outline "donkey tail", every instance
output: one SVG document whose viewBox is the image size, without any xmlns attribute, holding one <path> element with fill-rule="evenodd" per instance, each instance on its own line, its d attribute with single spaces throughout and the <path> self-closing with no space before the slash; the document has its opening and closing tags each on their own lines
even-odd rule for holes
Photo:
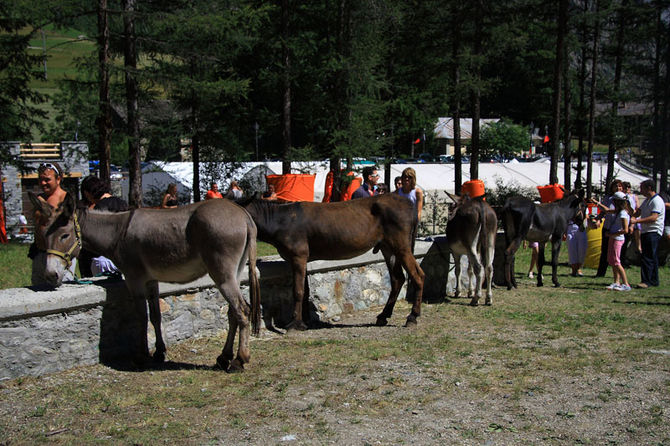
<svg viewBox="0 0 670 446">
<path fill-rule="evenodd" d="M 251 310 L 250 320 L 253 334 L 258 335 L 260 331 L 261 317 L 261 305 L 260 286 L 258 276 L 256 271 L 257 253 L 257 227 L 249 215 L 248 218 L 249 221 L 247 235 L 248 272 L 249 276 L 249 290 Z"/>
</svg>

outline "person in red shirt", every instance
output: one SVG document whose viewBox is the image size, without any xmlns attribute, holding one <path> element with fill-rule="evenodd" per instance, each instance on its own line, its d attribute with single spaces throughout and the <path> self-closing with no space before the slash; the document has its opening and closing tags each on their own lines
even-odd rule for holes
<svg viewBox="0 0 670 446">
<path fill-rule="evenodd" d="M 217 198 L 221 199 L 223 198 L 222 194 L 218 191 L 218 185 L 216 182 L 212 182 L 210 186 L 210 190 L 208 190 L 206 196 L 205 195 L 205 200 L 213 199 L 217 199 Z"/>
</svg>

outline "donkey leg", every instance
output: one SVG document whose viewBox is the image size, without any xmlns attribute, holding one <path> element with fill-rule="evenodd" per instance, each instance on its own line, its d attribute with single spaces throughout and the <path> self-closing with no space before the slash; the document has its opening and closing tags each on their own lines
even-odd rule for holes
<svg viewBox="0 0 670 446">
<path fill-rule="evenodd" d="M 238 315 L 239 344 L 236 357 L 227 371 L 231 373 L 238 372 L 242 372 L 245 364 L 249 363 L 251 358 L 250 349 L 250 321 L 249 317 L 251 313 L 251 309 L 240 293 L 239 296 L 240 307 L 240 312 Z"/>
<path fill-rule="evenodd" d="M 492 305 L 492 298 L 493 276 L 494 273 L 493 268 L 493 260 L 495 253 L 495 249 L 494 244 L 489 244 L 487 260 L 485 267 L 486 269 L 486 277 L 487 287 L 486 294 L 485 305 Z"/>
<path fill-rule="evenodd" d="M 414 283 L 416 291 L 415 298 L 411 313 L 408 316 L 405 325 L 407 327 L 416 325 L 417 321 L 416 319 L 420 316 L 421 310 L 422 298 L 425 274 L 419 265 L 411 251 L 408 251 L 402 258 L 402 263 L 407 272 L 410 279 Z"/>
<path fill-rule="evenodd" d="M 474 283 L 474 294 L 470 302 L 470 306 L 477 306 L 479 299 L 481 295 L 482 271 L 482 266 L 480 261 L 476 253 L 468 253 L 469 269 L 472 269 L 471 279 Z"/>
<path fill-rule="evenodd" d="M 543 284 L 543 275 L 542 273 L 543 267 L 546 263 L 545 258 L 545 243 L 540 241 L 539 246 L 537 265 L 537 286 L 542 288 Z"/>
<path fill-rule="evenodd" d="M 147 298 L 143 295 L 132 295 L 132 300 L 139 318 L 139 323 L 137 327 L 134 352 L 134 362 L 140 367 L 145 367 L 150 357 L 147 336 L 148 323 L 147 306 Z"/>
<path fill-rule="evenodd" d="M 138 366 L 142 367 L 146 364 L 149 357 L 149 352 L 147 334 L 148 326 L 147 303 L 147 294 L 148 289 L 144 280 L 132 277 L 126 277 L 126 284 L 134 309 L 138 318 L 138 324 L 133 328 L 135 342 L 133 351 L 134 361 Z"/>
<path fill-rule="evenodd" d="M 216 365 L 223 370 L 227 371 L 234 356 L 233 354 L 234 342 L 238 327 L 237 317 L 231 304 L 228 304 L 228 309 L 227 313 L 228 319 L 228 330 L 225 344 L 220 355 L 216 358 Z"/>
<path fill-rule="evenodd" d="M 511 242 L 507 248 L 504 253 L 505 265 L 505 277 L 507 285 L 508 290 L 510 290 L 517 287 L 515 275 L 515 254 L 519 247 L 521 243 L 521 239 L 515 238 Z"/>
<path fill-rule="evenodd" d="M 225 295 L 229 305 L 229 333 L 224 350 L 219 358 L 217 358 L 217 363 L 224 366 L 227 358 L 232 358 L 232 350 L 236 331 L 239 330 L 239 343 L 237 355 L 230 363 L 227 372 L 242 372 L 244 368 L 244 364 L 248 363 L 250 359 L 249 338 L 249 320 L 250 308 L 244 299 L 239 289 L 239 284 L 235 280 L 232 280 L 219 286 L 220 290 Z"/>
<path fill-rule="evenodd" d="M 154 328 L 155 334 L 155 351 L 152 359 L 156 362 L 164 362 L 165 358 L 166 348 L 162 335 L 160 305 L 158 293 L 158 282 L 153 281 L 147 284 L 147 289 L 149 297 L 148 299 L 149 313 L 150 320 Z"/>
<path fill-rule="evenodd" d="M 293 277 L 294 306 L 293 319 L 291 323 L 286 327 L 287 329 L 306 330 L 307 328 L 302 318 L 302 310 L 304 295 L 304 286 L 306 274 L 306 259 L 298 258 L 294 258 L 292 263 Z"/>
<path fill-rule="evenodd" d="M 469 261 L 467 273 L 468 271 L 468 292 L 467 297 L 471 299 L 473 298 L 476 292 L 476 280 L 475 275 L 472 264 Z"/>
<path fill-rule="evenodd" d="M 458 255 L 454 254 L 454 269 L 455 279 L 454 298 L 458 298 L 460 295 L 460 288 L 461 284 L 460 279 L 461 272 L 460 255 Z"/>
<path fill-rule="evenodd" d="M 405 281 L 405 277 L 403 273 L 401 264 L 396 257 L 391 262 L 392 256 L 384 252 L 384 257 L 385 257 L 390 276 L 391 290 L 389 297 L 382 312 L 377 316 L 375 325 L 380 326 L 387 326 L 388 320 L 391 316 L 400 291 Z"/>
<path fill-rule="evenodd" d="M 552 258 L 551 262 L 552 266 L 552 280 L 554 287 L 560 287 L 560 282 L 559 284 L 557 273 L 558 261 L 560 252 L 561 242 L 561 237 L 557 237 L 559 238 L 552 240 Z"/>
</svg>

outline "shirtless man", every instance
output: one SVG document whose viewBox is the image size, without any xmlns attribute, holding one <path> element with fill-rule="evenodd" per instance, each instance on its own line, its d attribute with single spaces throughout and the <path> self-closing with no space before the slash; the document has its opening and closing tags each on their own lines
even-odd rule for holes
<svg viewBox="0 0 670 446">
<path fill-rule="evenodd" d="M 61 181 L 63 177 L 63 171 L 59 164 L 55 162 L 45 162 L 40 165 L 38 169 L 38 183 L 43 192 L 39 196 L 46 201 L 52 208 L 56 209 L 65 199 L 67 192 L 61 188 Z M 33 260 L 32 275 L 32 286 L 41 286 L 47 283 L 43 277 L 44 270 L 46 266 L 46 253 L 42 251 L 33 243 L 30 248 L 29 255 Z M 66 274 L 65 280 L 74 280 L 75 263 L 73 263 L 70 269 L 71 275 Z"/>
</svg>

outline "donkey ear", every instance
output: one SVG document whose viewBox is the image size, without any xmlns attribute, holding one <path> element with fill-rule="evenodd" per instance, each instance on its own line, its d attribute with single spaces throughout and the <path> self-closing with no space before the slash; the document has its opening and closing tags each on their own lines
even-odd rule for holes
<svg viewBox="0 0 670 446">
<path fill-rule="evenodd" d="M 40 216 L 46 219 L 50 218 L 52 213 L 52 209 L 50 205 L 41 197 L 37 195 L 31 191 L 28 191 L 29 198 L 34 208 L 35 213 L 40 213 Z"/>
<path fill-rule="evenodd" d="M 445 191 L 445 192 L 450 199 L 455 203 L 459 203 L 462 197 L 454 194 L 448 193 L 450 192 Z"/>
<path fill-rule="evenodd" d="M 64 215 L 68 217 L 72 215 L 75 212 L 76 208 L 76 201 L 73 195 L 74 194 L 72 194 L 68 192 L 61 206 Z"/>
</svg>

